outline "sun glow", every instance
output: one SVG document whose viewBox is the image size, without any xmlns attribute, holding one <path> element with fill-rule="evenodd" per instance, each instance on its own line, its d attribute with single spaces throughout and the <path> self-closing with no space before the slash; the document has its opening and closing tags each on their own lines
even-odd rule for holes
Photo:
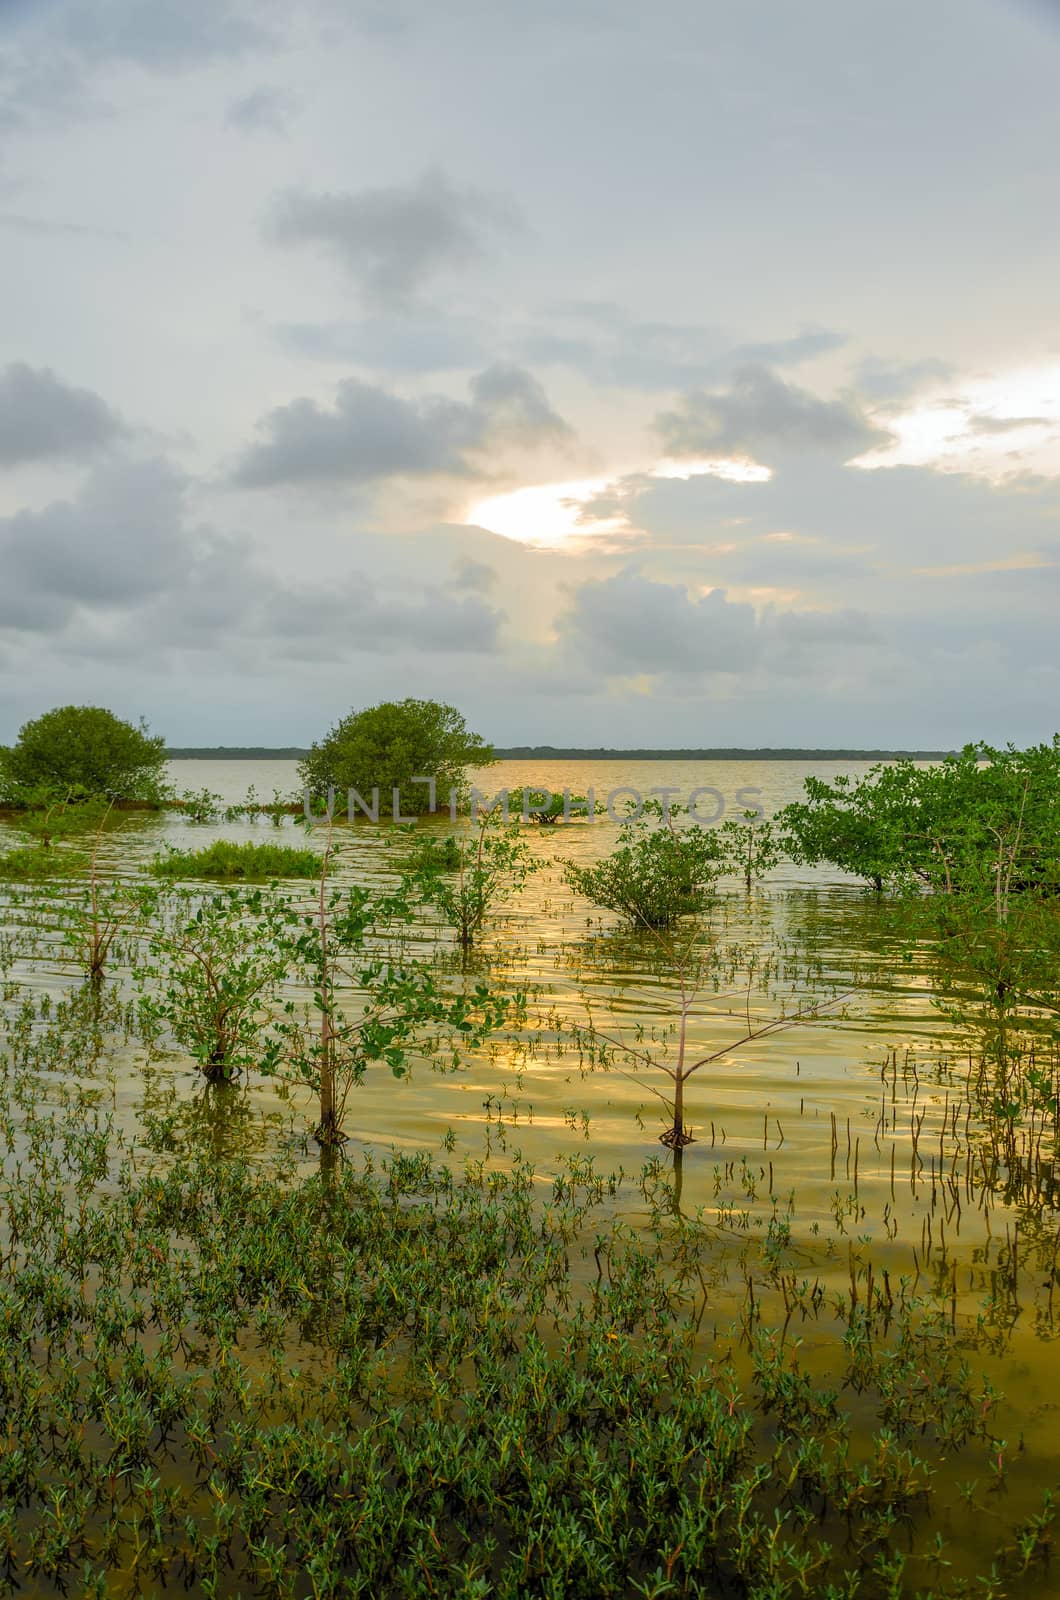
<svg viewBox="0 0 1060 1600">
<path fill-rule="evenodd" d="M 930 465 L 941 470 L 970 472 L 997 481 L 1019 472 L 1036 471 L 1052 476 L 1060 473 L 1060 366 L 1020 370 L 996 378 L 982 379 L 926 398 L 909 411 L 888 420 L 886 426 L 896 435 L 894 445 L 871 451 L 852 464 L 866 468 Z"/>
<path fill-rule="evenodd" d="M 630 532 L 631 526 L 624 503 L 630 485 L 642 479 L 683 480 L 709 475 L 738 483 L 757 483 L 770 480 L 771 470 L 752 461 L 720 459 L 683 461 L 666 458 L 649 466 L 635 468 L 614 476 L 523 487 L 485 499 L 470 506 L 463 520 L 528 546 L 543 548 L 557 548 Z"/>
<path fill-rule="evenodd" d="M 471 507 L 466 518 L 468 522 L 518 542 L 537 547 L 556 547 L 581 539 L 622 530 L 627 525 L 622 514 L 594 516 L 590 508 L 593 499 L 604 492 L 612 480 L 598 479 L 529 486 L 491 497 Z"/>
</svg>

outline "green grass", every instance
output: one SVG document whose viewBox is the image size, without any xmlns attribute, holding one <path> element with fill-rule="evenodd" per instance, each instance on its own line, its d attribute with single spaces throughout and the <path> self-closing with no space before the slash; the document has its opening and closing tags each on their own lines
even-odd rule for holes
<svg viewBox="0 0 1060 1600">
<path fill-rule="evenodd" d="M 321 855 L 312 849 L 251 842 L 240 844 L 220 840 L 197 851 L 173 851 L 154 859 L 151 870 L 157 876 L 170 879 L 197 879 L 266 882 L 276 878 L 316 878 L 321 870 Z"/>
<path fill-rule="evenodd" d="M 81 852 L 41 846 L 30 846 L 13 849 L 0 856 L 0 878 L 34 882 L 73 875 L 86 870 L 89 864 L 89 857 Z"/>
</svg>

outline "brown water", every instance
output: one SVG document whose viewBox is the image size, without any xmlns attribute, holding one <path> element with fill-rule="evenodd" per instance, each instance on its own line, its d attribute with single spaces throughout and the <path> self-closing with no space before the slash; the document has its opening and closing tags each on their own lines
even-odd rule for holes
<svg viewBox="0 0 1060 1600">
<path fill-rule="evenodd" d="M 700 998 L 691 1031 L 701 1054 L 720 1053 L 690 1084 L 685 1111 L 697 1137 L 682 1159 L 681 1209 L 717 1229 L 720 1248 L 737 1256 L 749 1241 L 761 1241 L 774 1214 L 786 1221 L 806 1278 L 845 1295 L 868 1266 L 935 1298 L 1009 1400 L 1032 1464 L 1021 1478 L 1017 1456 L 1007 1492 L 1026 1507 L 1060 1474 L 1056 1441 L 1055 1211 L 1004 1190 L 1012 1175 L 989 1168 L 969 1099 L 967 1063 L 933 1006 L 926 973 L 894 961 L 885 912 L 863 887 L 837 873 L 784 867 L 749 895 L 728 883 L 706 928 L 717 945 L 779 957 L 780 969 L 768 986 Z M 670 1162 L 657 1137 L 666 1120 L 651 1087 L 666 1088 L 662 1075 L 585 1072 L 576 1049 L 557 1043 L 555 1021 L 595 1020 L 629 1042 L 672 1024 L 679 1001 L 678 984 L 651 935 L 626 933 L 563 886 L 563 863 L 596 860 L 614 846 L 616 825 L 601 819 L 527 831 L 543 867 L 492 921 L 479 958 L 496 980 L 530 988 L 533 1025 L 522 1043 L 471 1055 L 458 1073 L 439 1074 L 423 1063 L 401 1083 L 378 1070 L 351 1092 L 347 1124 L 355 1140 L 379 1148 L 428 1149 L 446 1161 L 531 1162 L 547 1190 L 561 1161 L 591 1158 L 598 1172 L 640 1173 L 646 1161 Z M 767 815 L 801 794 L 806 774 L 832 777 L 836 763 L 752 762 L 505 762 L 478 777 L 484 790 L 532 785 L 603 796 L 620 788 L 718 789 L 738 815 L 737 791 L 755 789 Z M 194 1066 L 178 1058 L 147 1076 L 132 1049 L 119 1060 L 114 1103 L 133 1122 L 150 1105 L 213 1121 L 216 1139 L 252 1148 L 308 1126 L 312 1107 L 286 1099 L 271 1083 L 250 1083 L 221 1110 L 204 1103 Z M 166 814 L 128 817 L 107 841 L 107 863 L 119 873 L 141 868 L 165 844 L 193 848 L 218 837 L 302 841 L 295 821 L 197 824 Z M 232 804 L 253 784 L 262 801 L 297 788 L 293 762 L 172 762 L 171 778 L 179 790 L 210 789 Z M 361 822 L 342 833 L 341 872 L 372 882 L 392 871 L 393 826 Z M 741 1036 L 796 1004 L 810 991 L 850 993 L 831 1015 L 734 1048 Z M 804 1326 L 808 1349 L 827 1365 L 831 1330 Z M 618 1205 L 635 1221 L 640 1203 L 634 1183 L 620 1186 Z M 1020 1593 L 1060 1593 L 1042 1578 Z M 817 965 L 811 985 L 803 968 L 806 951 Z M 58 967 L 36 981 L 59 984 Z M 444 818 L 423 825 L 444 831 Z"/>
</svg>

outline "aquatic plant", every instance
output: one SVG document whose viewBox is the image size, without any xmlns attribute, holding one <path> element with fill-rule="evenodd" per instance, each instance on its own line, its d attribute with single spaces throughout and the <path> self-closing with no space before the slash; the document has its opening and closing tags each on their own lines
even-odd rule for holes
<svg viewBox="0 0 1060 1600">
<path fill-rule="evenodd" d="M 229 890 L 202 897 L 174 893 L 159 902 L 159 917 L 149 936 L 148 960 L 137 966 L 135 977 L 140 995 L 140 1020 L 149 1037 L 157 1038 L 163 1028 L 194 1057 L 208 1083 L 223 1083 L 260 1061 L 264 1008 L 275 998 L 289 962 L 283 940 L 290 917 L 286 906 L 259 891 Z"/>
<path fill-rule="evenodd" d="M 589 798 L 583 795 L 550 794 L 546 791 L 525 787 L 520 787 L 508 791 L 508 813 L 511 820 L 550 826 L 562 820 L 587 816 L 589 812 Z M 605 805 L 594 797 L 592 809 L 594 815 L 603 815 L 606 809 Z"/>
<path fill-rule="evenodd" d="M 399 1078 L 408 1071 L 407 1055 L 413 1045 L 425 1056 L 447 1049 L 454 1066 L 459 1060 L 453 1041 L 469 1045 L 479 1042 L 515 1015 L 522 996 L 500 996 L 481 984 L 470 990 L 446 991 L 426 961 L 409 955 L 404 941 L 414 910 L 404 893 L 375 894 L 359 885 L 327 893 L 327 875 L 335 836 L 330 826 L 320 866 L 315 908 L 300 914 L 288 905 L 288 931 L 281 947 L 291 969 L 300 974 L 313 996 L 312 1006 L 300 1006 L 290 999 L 273 1022 L 261 1069 L 293 1077 L 315 1089 L 319 1097 L 319 1118 L 314 1136 L 325 1147 L 345 1141 L 343 1122 L 348 1093 L 372 1064 L 383 1063 Z"/>
<path fill-rule="evenodd" d="M 601 861 L 588 867 L 568 862 L 564 874 L 565 881 L 595 905 L 619 912 L 630 924 L 648 929 L 667 928 L 680 918 L 703 911 L 724 862 L 724 849 L 715 831 L 696 825 L 676 828 L 672 813 L 666 823 L 657 827 L 647 818 L 621 824 L 618 848 Z"/>
<path fill-rule="evenodd" d="M 0 877 L 26 882 L 45 882 L 54 878 L 74 876 L 89 868 L 88 854 L 65 848 L 58 849 L 42 845 L 19 847 L 0 854 Z"/>
<path fill-rule="evenodd" d="M 206 822 L 214 820 L 224 809 L 223 797 L 205 787 L 197 791 L 184 790 L 174 804 L 192 822 Z"/>
<path fill-rule="evenodd" d="M 740 818 L 730 818 L 721 823 L 717 830 L 722 845 L 726 852 L 725 870 L 741 877 L 749 893 L 755 882 L 774 870 L 783 858 L 783 845 L 771 820 L 751 810 L 745 810 Z"/>
<path fill-rule="evenodd" d="M 245 842 L 237 844 L 227 840 L 218 840 L 197 851 L 179 851 L 172 848 L 152 862 L 151 870 L 156 876 L 171 879 L 237 880 L 265 883 L 275 879 L 316 878 L 320 870 L 320 853 L 308 847 L 298 848 L 270 843 Z"/>
<path fill-rule="evenodd" d="M 504 827 L 492 812 L 481 817 L 467 836 L 450 836 L 441 841 L 425 840 L 411 852 L 404 880 L 405 891 L 437 910 L 456 933 L 461 950 L 467 951 L 475 944 L 492 909 L 510 899 L 539 865 L 520 838 L 517 827 Z"/>
<path fill-rule="evenodd" d="M 1000 835 L 1020 836 L 1009 887 L 1060 886 L 1060 737 L 1024 750 L 973 743 L 934 766 L 920 767 L 907 759 L 874 767 L 863 777 L 838 776 L 830 783 L 812 776 L 805 780 L 806 799 L 783 808 L 775 819 L 792 859 L 809 864 L 828 862 L 867 880 L 879 891 L 917 884 L 947 893 L 962 887 L 966 875 L 983 854 L 993 855 Z"/>
<path fill-rule="evenodd" d="M 809 997 L 779 1015 L 753 1017 L 750 998 L 758 973 L 758 957 L 754 952 L 745 958 L 746 976 L 740 1031 L 723 1043 L 703 1049 L 693 1044 L 693 1025 L 698 1013 L 707 1014 L 704 1002 L 708 994 L 714 1002 L 719 986 L 719 974 L 734 975 L 740 956 L 719 950 L 712 941 L 703 941 L 695 928 L 679 937 L 657 929 L 653 931 L 662 961 L 676 986 L 675 1009 L 670 1015 L 664 1012 L 650 1038 L 638 1029 L 632 1037 L 611 1024 L 601 1027 L 587 1001 L 587 1022 L 570 1025 L 569 1032 L 582 1054 L 584 1066 L 601 1066 L 624 1073 L 662 1103 L 669 1120 L 659 1140 L 677 1153 L 695 1140 L 685 1116 L 686 1087 L 696 1074 L 736 1052 L 798 1024 L 816 1020 L 825 1009 L 841 1002 L 847 996 Z M 670 1093 L 660 1090 L 652 1080 L 660 1074 L 670 1081 Z M 709 1015 L 716 1023 L 717 1013 L 712 1005 Z"/>
<path fill-rule="evenodd" d="M 1019 1511 L 994 1503 L 994 1553 L 974 1571 L 961 1542 L 983 1516 L 976 1485 L 1007 1471 L 1000 1396 L 972 1373 L 941 1318 L 872 1290 L 835 1309 L 835 1360 L 826 1376 L 815 1375 L 812 1348 L 771 1328 L 761 1310 L 769 1279 L 749 1277 L 732 1329 L 709 1327 L 711 1238 L 653 1208 L 640 1232 L 607 1214 L 616 1185 L 572 1163 L 543 1194 L 533 1169 L 456 1175 L 419 1154 L 322 1168 L 311 1178 L 190 1147 L 151 1173 L 96 1107 L 71 1097 L 56 1113 L 25 1099 L 25 1154 L 3 1165 L 0 1207 L 7 1220 L 0 1305 L 0 1379 L 7 1444 L 0 1461 L 0 1588 L 103 1596 L 120 1589 L 423 1600 L 440 1595 L 496 1595 L 505 1600 L 684 1595 L 823 1600 L 1002 1599 L 1045 1581 L 1055 1507 L 1048 1491 Z M 938 1488 L 940 1469 L 955 1462 L 970 1484 L 965 1508 Z M 11 1125 L 10 1079 L 0 1078 L 0 1125 Z M 786 1291 L 811 1319 L 819 1299 Z"/>
<path fill-rule="evenodd" d="M 77 899 L 65 894 L 56 904 L 58 926 L 68 951 L 91 984 L 98 985 L 102 982 L 116 942 L 142 925 L 155 909 L 156 898 L 152 888 L 139 882 L 120 879 L 102 883 L 99 868 L 99 855 L 109 806 L 98 824 L 88 867 L 88 886 Z"/>
</svg>

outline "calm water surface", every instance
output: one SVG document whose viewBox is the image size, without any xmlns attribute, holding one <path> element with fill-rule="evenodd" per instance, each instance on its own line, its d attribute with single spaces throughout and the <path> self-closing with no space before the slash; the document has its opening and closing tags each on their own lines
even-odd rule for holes
<svg viewBox="0 0 1060 1600">
<path fill-rule="evenodd" d="M 752 952 L 771 969 L 766 984 L 706 987 L 696 1005 L 691 1034 L 697 1053 L 718 1055 L 689 1085 L 686 1112 L 696 1134 L 681 1167 L 681 1209 L 716 1230 L 719 1252 L 737 1262 L 778 1216 L 789 1226 L 800 1273 L 844 1294 L 870 1250 L 875 1271 L 937 1298 L 956 1332 L 1009 1398 L 1034 1469 L 1012 1479 L 1013 1504 L 1033 1509 L 1045 1484 L 1060 1477 L 1056 1436 L 1056 1213 L 1005 1190 L 1011 1175 L 989 1171 L 967 1090 L 968 1066 L 931 1002 L 926 972 L 897 958 L 884 910 L 861 885 L 835 872 L 783 867 L 747 896 L 738 882 L 723 884 L 717 908 L 704 922 L 704 945 L 730 952 L 741 975 Z M 422 1062 L 401 1082 L 376 1069 L 351 1093 L 347 1117 L 354 1148 L 428 1150 L 447 1162 L 533 1163 L 545 1196 L 563 1163 L 591 1161 L 599 1173 L 623 1172 L 615 1204 L 634 1225 L 646 1209 L 636 1178 L 649 1161 L 671 1182 L 670 1157 L 657 1140 L 666 1120 L 651 1087 L 666 1088 L 662 1075 L 590 1071 L 556 1025 L 593 1018 L 628 1043 L 665 1036 L 679 1008 L 679 985 L 654 936 L 628 932 L 573 894 L 561 881 L 565 862 L 592 862 L 614 847 L 617 825 L 600 819 L 526 831 L 544 866 L 492 921 L 476 963 L 497 982 L 529 989 L 532 1025 L 520 1043 L 470 1055 L 458 1072 L 438 1073 Z M 117 1056 L 109 1090 L 118 1113 L 134 1125 L 147 1113 L 175 1117 L 183 1133 L 252 1152 L 303 1135 L 313 1116 L 308 1100 L 262 1080 L 219 1095 L 204 1092 L 193 1064 L 177 1056 L 150 1070 L 132 1046 Z M 737 790 L 757 789 L 766 815 L 801 795 L 805 776 L 867 771 L 859 762 L 503 762 L 476 778 L 484 791 L 531 785 L 574 793 L 715 787 L 738 813 Z M 163 847 L 194 848 L 218 837 L 304 842 L 296 820 L 195 824 L 175 814 L 125 816 L 106 840 L 106 869 L 121 874 L 142 871 Z M 294 762 L 180 761 L 169 768 L 177 791 L 208 789 L 234 804 L 253 786 L 260 801 L 297 790 Z M 363 882 L 384 881 L 393 871 L 403 840 L 389 823 L 341 829 L 339 873 Z M 740 1045 L 743 1034 L 794 1008 L 810 992 L 847 996 L 828 1016 Z M 834 1361 L 835 1327 L 800 1327 L 810 1362 Z M 30 980 L 60 990 L 71 978 L 58 964 Z M 438 953 L 439 935 L 423 929 L 424 953 Z M 0 826 L 0 849 L 16 842 L 13 830 Z M 1060 1593 L 1046 1578 L 1026 1593 Z M 422 825 L 445 832 L 444 817 Z M 441 934 L 443 960 L 454 954 Z"/>
</svg>

